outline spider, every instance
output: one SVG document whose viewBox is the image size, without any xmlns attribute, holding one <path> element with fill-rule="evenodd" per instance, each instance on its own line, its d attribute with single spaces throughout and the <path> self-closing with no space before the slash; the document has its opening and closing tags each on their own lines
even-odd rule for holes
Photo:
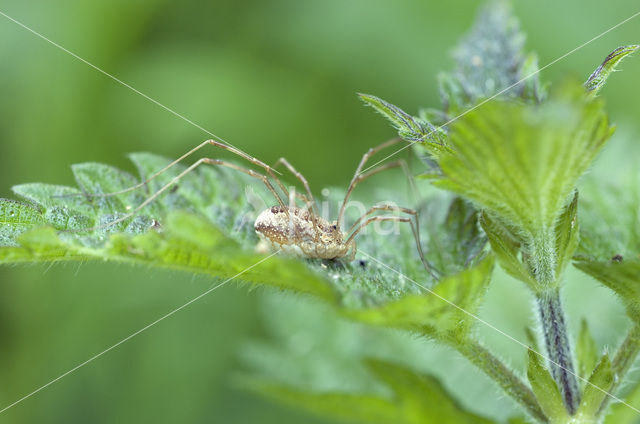
<svg viewBox="0 0 640 424">
<path fill-rule="evenodd" d="M 353 261 L 356 257 L 357 247 L 355 238 L 364 228 L 374 222 L 393 221 L 410 224 L 420 259 L 425 267 L 433 276 L 434 270 L 424 256 L 420 241 L 418 214 L 416 210 L 385 204 L 375 205 L 358 218 L 346 232 L 342 231 L 342 227 L 345 209 L 349 198 L 358 183 L 374 175 L 391 168 L 406 167 L 405 160 L 399 160 L 380 165 L 365 172 L 361 171 L 369 158 L 381 150 L 403 141 L 401 138 L 394 138 L 368 150 L 363 156 L 349 185 L 340 207 L 337 219 L 331 222 L 320 216 L 316 203 L 306 178 L 291 165 L 285 158 L 280 158 L 273 167 L 225 143 L 211 139 L 205 141 L 155 173 L 140 183 L 120 191 L 100 194 L 91 194 L 92 197 L 106 197 L 122 194 L 142 187 L 179 162 L 206 146 L 210 145 L 224 149 L 265 170 L 266 175 L 224 160 L 208 158 L 201 158 L 181 172 L 127 214 L 111 222 L 84 231 L 99 229 L 111 226 L 131 218 L 171 187 L 187 174 L 202 164 L 217 165 L 237 170 L 262 181 L 274 197 L 278 204 L 261 212 L 255 220 L 254 228 L 261 241 L 261 245 L 271 249 L 280 250 L 305 258 L 313 259 Z M 282 165 L 298 179 L 304 188 L 307 195 L 288 190 L 276 175 L 275 168 Z M 392 215 L 372 216 L 375 212 L 388 211 L 404 214 L 404 217 Z M 270 176 L 289 202 L 285 202 L 269 179 Z M 295 204 L 295 199 L 302 200 L 306 206 L 300 207 Z"/>
</svg>

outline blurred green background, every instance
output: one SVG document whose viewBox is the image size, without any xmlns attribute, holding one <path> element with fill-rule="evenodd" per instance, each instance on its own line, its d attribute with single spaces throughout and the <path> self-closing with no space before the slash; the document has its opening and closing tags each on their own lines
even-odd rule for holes
<svg viewBox="0 0 640 424">
<path fill-rule="evenodd" d="M 479 3 L 475 1 L 374 0 L 170 1 L 135 0 L 85 1 L 3 0 L 0 10 L 269 164 L 284 155 L 304 173 L 316 191 L 326 185 L 345 186 L 365 149 L 394 135 L 386 123 L 356 100 L 355 92 L 372 92 L 412 112 L 420 106 L 440 106 L 435 75 L 452 67 L 449 51 L 469 26 Z M 119 422 L 320 423 L 309 416 L 266 401 L 234 387 L 231 377 L 241 367 L 238 351 L 248 339 L 270 337 L 261 293 L 228 285 L 0 415 L 0 422 L 105 423 Z M 0 16 L 0 197 L 12 197 L 10 186 L 26 182 L 73 183 L 70 164 L 97 160 L 133 171 L 125 156 L 130 151 L 149 151 L 174 158 L 205 139 L 208 135 Z M 209 288 L 213 281 L 172 272 L 97 263 L 0 268 L 0 409 L 54 378 Z M 538 52 L 542 66 L 638 11 L 637 1 L 565 1 L 515 2 L 515 10 L 528 37 L 527 48 Z M 620 129 L 591 174 L 608 180 L 634 169 L 632 161 L 639 154 L 640 66 L 638 57 L 628 61 L 602 92 Z M 606 291 L 575 270 L 568 275 L 567 299 L 573 328 L 587 315 L 600 346 L 614 346 L 626 324 L 622 308 Z M 639 17 L 541 72 L 544 81 L 554 81 L 571 71 L 585 78 L 615 46 L 640 42 Z M 528 312 L 530 300 L 519 285 L 500 274 L 482 315 L 500 328 L 522 339 L 522 327 L 533 320 Z M 444 352 L 429 351 L 423 364 L 465 382 L 464 364 Z M 521 365 L 521 351 L 502 336 L 481 329 L 484 339 L 515 365 Z M 481 408 L 487 410 L 510 403 L 501 398 Z M 223 155 L 208 149 L 208 156 Z"/>
</svg>

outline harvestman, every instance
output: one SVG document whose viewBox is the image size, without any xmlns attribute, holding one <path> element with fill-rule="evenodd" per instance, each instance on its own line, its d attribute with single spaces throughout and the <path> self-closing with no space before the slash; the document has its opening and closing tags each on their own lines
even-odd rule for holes
<svg viewBox="0 0 640 424">
<path fill-rule="evenodd" d="M 307 258 L 332 260 L 337 259 L 354 260 L 357 252 L 355 238 L 360 231 L 373 222 L 390 221 L 409 223 L 411 227 L 421 261 L 427 270 L 434 275 L 434 270 L 424 256 L 420 242 L 418 215 L 416 210 L 385 204 L 380 204 L 372 207 L 356 220 L 347 232 L 343 232 L 341 227 L 347 202 L 353 190 L 358 183 L 385 170 L 405 166 L 405 161 L 399 160 L 378 166 L 364 173 L 360 172 L 369 158 L 379 151 L 402 141 L 400 138 L 394 138 L 368 150 L 363 156 L 350 183 L 340 208 L 337 220 L 330 222 L 319 215 L 315 201 L 306 178 L 299 172 L 284 158 L 280 158 L 273 168 L 261 161 L 231 146 L 215 140 L 207 140 L 150 176 L 145 181 L 123 190 L 101 194 L 88 194 L 92 197 L 106 197 L 122 194 L 142 187 L 181 161 L 207 145 L 212 145 L 227 150 L 260 167 L 273 179 L 289 201 L 289 205 L 285 204 L 266 175 L 230 162 L 217 159 L 201 158 L 180 173 L 127 214 L 106 224 L 88 230 L 108 227 L 124 221 L 132 217 L 190 172 L 202 164 L 217 165 L 234 169 L 261 180 L 276 199 L 279 204 L 261 212 L 254 223 L 255 230 L 263 243 L 272 248 Z M 274 168 L 280 165 L 286 167 L 303 185 L 307 195 L 289 192 L 277 176 Z M 411 216 L 412 218 L 388 215 L 379 216 L 370 216 L 379 211 L 391 211 Z M 301 199 L 305 204 L 304 209 L 295 205 L 295 198 Z"/>
</svg>

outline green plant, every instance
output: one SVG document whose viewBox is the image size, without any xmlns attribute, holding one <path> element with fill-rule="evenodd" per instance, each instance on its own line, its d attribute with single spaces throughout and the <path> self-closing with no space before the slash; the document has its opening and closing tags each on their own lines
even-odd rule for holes
<svg viewBox="0 0 640 424">
<path fill-rule="evenodd" d="M 81 231 L 116 219 L 186 168 L 174 168 L 139 191 L 108 198 L 90 198 L 82 193 L 107 193 L 127 188 L 139 180 L 124 172 L 102 164 L 81 164 L 72 168 L 80 189 L 42 184 L 27 184 L 14 187 L 14 192 L 27 202 L 0 201 L 0 263 L 106 260 L 159 266 L 276 287 L 321 298 L 348 320 L 413 332 L 457 351 L 488 376 L 534 421 L 561 423 L 601 422 L 611 408 L 610 422 L 633 422 L 628 405 L 612 405 L 609 393 L 616 394 L 640 349 L 640 299 L 636 286 L 639 273 L 640 230 L 636 215 L 640 200 L 608 193 L 614 203 L 628 202 L 622 210 L 628 218 L 619 238 L 608 237 L 605 229 L 617 227 L 620 216 L 605 216 L 600 202 L 593 203 L 584 217 L 577 212 L 586 195 L 578 196 L 576 184 L 612 133 L 602 100 L 595 97 L 616 65 L 639 46 L 617 48 L 583 85 L 570 79 L 546 92 L 536 76 L 520 81 L 538 68 L 535 56 L 522 54 L 524 38 L 505 6 L 493 5 L 481 14 L 472 32 L 456 51 L 456 70 L 440 77 L 444 110 L 422 110 L 416 118 L 376 96 L 361 95 L 362 99 L 390 120 L 430 169 L 419 180 L 456 194 L 437 193 L 421 199 L 423 233 L 428 233 L 428 258 L 443 276 L 438 282 L 422 270 L 407 232 L 394 237 L 369 236 L 360 240 L 359 248 L 374 259 L 365 266 L 300 261 L 278 257 L 266 259 L 252 250 L 257 241 L 250 218 L 256 211 L 245 189 L 253 181 L 228 169 L 202 168 L 184 177 L 179 187 L 148 206 L 133 220 L 89 233 Z M 439 422 L 492 422 L 465 408 L 449 395 L 438 379 L 388 361 L 365 359 L 362 363 L 374 389 L 352 393 L 316 393 L 268 379 L 245 378 L 242 383 L 265 395 L 346 421 L 390 423 Z M 543 347 L 538 349 L 534 334 L 528 356 L 527 382 L 478 338 L 476 315 L 491 281 L 494 261 L 531 290 L 537 301 Z M 560 296 L 563 273 L 571 261 L 620 295 L 634 324 L 623 344 L 611 355 L 598 352 L 585 325 L 573 351 Z M 142 179 L 163 168 L 169 160 L 141 152 L 130 156 Z M 498 99 L 473 107 L 506 88 Z M 629 403 L 638 397 L 638 388 L 630 394 Z"/>
</svg>

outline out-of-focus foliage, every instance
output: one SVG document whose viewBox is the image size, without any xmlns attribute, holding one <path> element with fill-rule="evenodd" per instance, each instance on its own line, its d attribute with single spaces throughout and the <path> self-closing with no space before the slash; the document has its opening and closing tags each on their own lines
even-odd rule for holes
<svg viewBox="0 0 640 424">
<path fill-rule="evenodd" d="M 626 305 L 630 314 L 636 321 L 640 320 L 640 292 L 638 292 L 638 276 L 640 272 L 640 220 L 638 216 L 640 209 L 640 191 L 637 177 L 630 180 L 623 189 L 616 187 L 596 187 L 592 185 L 587 187 L 589 199 L 584 201 L 584 210 L 581 214 L 583 225 L 580 248 L 576 260 L 577 267 L 591 275 L 616 292 Z"/>
<path fill-rule="evenodd" d="M 472 29 L 459 43 L 453 53 L 455 67 L 451 73 L 441 73 L 439 79 L 440 93 L 444 110 L 452 117 L 479 102 L 500 93 L 504 97 L 512 97 L 538 101 L 544 97 L 540 87 L 540 77 L 538 73 L 537 56 L 532 53 L 528 55 L 524 54 L 525 35 L 521 32 L 518 20 L 513 14 L 507 2 L 498 2 L 489 3 L 479 14 Z"/>
<path fill-rule="evenodd" d="M 463 415 L 461 411 L 470 411 L 474 414 L 504 418 L 515 414 L 508 399 L 496 399 L 496 387 L 474 371 L 472 367 L 448 348 L 443 348 L 411 335 L 378 327 L 374 328 L 343 320 L 324 305 L 312 304 L 306 300 L 291 296 L 280 298 L 270 295 L 260 312 L 269 317 L 269 337 L 262 340 L 251 340 L 242 351 L 242 356 L 249 372 L 239 376 L 239 380 L 245 385 L 273 397 L 278 397 L 298 408 L 311 406 L 321 414 L 346 417 L 346 422 L 366 422 L 373 410 L 387 411 L 380 418 L 405 414 L 402 422 L 407 422 L 412 413 L 416 420 L 423 415 L 419 411 L 436 399 L 451 407 L 439 413 Z M 417 380 L 423 379 L 436 392 L 416 405 L 411 395 L 393 396 L 394 390 L 369 367 L 370 357 L 392 364 L 400 370 L 411 370 Z M 465 392 L 455 404 L 443 394 L 452 390 Z M 396 378 L 396 384 L 401 383 L 406 391 L 416 387 L 416 383 Z M 289 318 L 293 314 L 304 317 L 300 322 L 292 322 Z M 425 374 L 435 376 L 443 383 L 441 387 L 430 377 L 420 377 Z M 370 402 L 371 409 L 360 408 Z M 277 305 L 282 309 L 275 311 L 271 308 Z M 498 408 L 491 404 L 496 401 L 500 402 Z M 431 413 L 439 414 L 434 406 Z M 450 358 L 444 364 L 441 358 Z M 268 393 L 275 386 L 278 390 Z M 326 407 L 331 400 L 333 407 Z"/>
<path fill-rule="evenodd" d="M 290 404 L 296 407 L 302 407 L 318 414 L 335 418 L 341 421 L 366 424 L 377 424 L 395 423 L 417 424 L 427 422 L 484 424 L 493 422 L 465 410 L 451 398 L 439 382 L 431 376 L 418 374 L 413 370 L 378 360 L 366 360 L 366 365 L 382 384 L 386 385 L 391 394 L 387 396 L 340 393 L 313 393 L 294 388 L 276 385 L 272 383 L 250 382 L 249 387 L 267 396 Z"/>
</svg>

